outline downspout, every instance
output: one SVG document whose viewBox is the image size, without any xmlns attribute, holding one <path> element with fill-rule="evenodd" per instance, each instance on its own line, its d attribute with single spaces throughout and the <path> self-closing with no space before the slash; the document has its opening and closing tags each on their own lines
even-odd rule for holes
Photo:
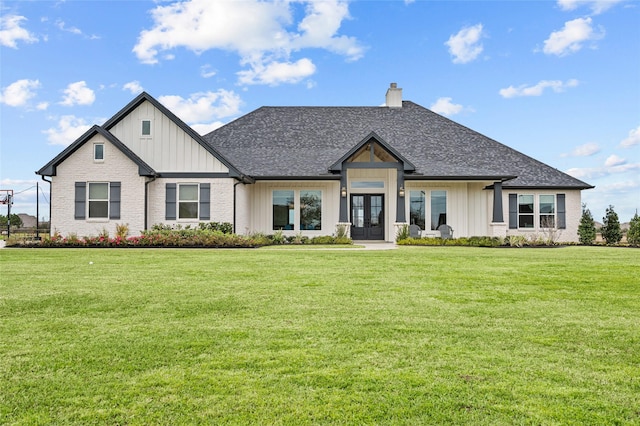
<svg viewBox="0 0 640 426">
<path fill-rule="evenodd" d="M 41 179 L 49 184 L 50 191 L 49 192 L 49 224 L 50 222 L 49 231 L 49 235 L 51 235 L 51 225 L 52 217 L 51 219 L 52 205 L 52 199 L 51 195 L 52 189 L 51 183 L 52 185 L 52 181 L 46 179 L 44 175 L 41 175 Z M 36 218 L 36 228 L 38 225 L 38 218 Z M 36 195 L 39 196 L 39 194 Z"/>
<path fill-rule="evenodd" d="M 158 175 L 153 175 L 150 180 L 146 181 L 145 184 L 145 192 L 144 209 L 145 213 L 144 220 L 144 231 L 148 230 L 148 185 L 153 182 L 157 179 Z"/>
</svg>

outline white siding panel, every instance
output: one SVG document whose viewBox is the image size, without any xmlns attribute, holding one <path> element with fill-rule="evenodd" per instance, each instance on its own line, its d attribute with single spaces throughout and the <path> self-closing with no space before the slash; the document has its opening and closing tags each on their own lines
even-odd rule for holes
<svg viewBox="0 0 640 426">
<path fill-rule="evenodd" d="M 145 101 L 110 130 L 113 134 L 153 168 L 159 172 L 229 172 L 228 168 L 186 133 L 177 125 L 149 102 Z M 141 137 L 141 122 L 144 118 L 152 120 L 152 126 L 151 137 Z"/>
<path fill-rule="evenodd" d="M 252 209 L 251 216 L 250 232 L 262 232 L 266 234 L 273 234 L 272 190 L 295 190 L 295 211 L 294 230 L 282 231 L 286 236 L 299 234 L 299 190 L 322 190 L 322 225 L 321 230 L 307 230 L 300 232 L 304 235 L 311 237 L 321 235 L 332 235 L 335 231 L 335 226 L 339 219 L 339 208 L 340 186 L 338 181 L 304 181 L 298 182 L 275 181 L 271 182 L 258 182 L 251 186 Z"/>
</svg>

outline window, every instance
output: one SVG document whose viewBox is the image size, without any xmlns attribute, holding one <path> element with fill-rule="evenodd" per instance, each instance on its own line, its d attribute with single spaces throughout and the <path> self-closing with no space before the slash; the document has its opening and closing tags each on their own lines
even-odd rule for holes
<svg viewBox="0 0 640 426">
<path fill-rule="evenodd" d="M 353 181 L 355 182 L 351 182 L 351 187 L 352 189 L 373 188 L 384 188 L 384 182 L 382 181 Z"/>
<path fill-rule="evenodd" d="M 412 190 L 410 193 L 410 223 L 414 224 L 419 226 L 421 230 L 425 230 L 426 205 L 425 198 L 425 191 L 416 191 Z"/>
<path fill-rule="evenodd" d="M 539 198 L 539 222 L 540 228 L 555 228 L 555 195 L 540 195 Z"/>
<path fill-rule="evenodd" d="M 151 120 L 142 120 L 141 123 L 141 135 L 144 136 L 151 136 Z"/>
<path fill-rule="evenodd" d="M 273 230 L 294 230 L 294 190 L 273 190 Z"/>
<path fill-rule="evenodd" d="M 94 161 L 103 161 L 104 159 L 104 144 L 102 143 L 97 143 L 95 144 L 94 145 Z"/>
<path fill-rule="evenodd" d="M 88 182 L 88 218 L 102 218 L 104 219 L 109 218 L 109 183 L 96 183 Z"/>
<path fill-rule="evenodd" d="M 520 229 L 531 230 L 536 228 L 541 229 L 557 228 L 558 229 L 566 229 L 566 194 L 523 194 L 509 193 L 509 229 Z"/>
<path fill-rule="evenodd" d="M 178 219 L 198 219 L 199 193 L 199 184 L 178 184 Z"/>
<path fill-rule="evenodd" d="M 534 195 L 518 195 L 518 228 L 534 228 Z"/>
<path fill-rule="evenodd" d="M 300 230 L 321 230 L 322 202 L 322 191 L 318 190 L 300 190 Z"/>
<path fill-rule="evenodd" d="M 431 192 L 431 230 L 437 230 L 439 226 L 447 223 L 447 192 L 443 190 L 435 190 Z"/>
</svg>

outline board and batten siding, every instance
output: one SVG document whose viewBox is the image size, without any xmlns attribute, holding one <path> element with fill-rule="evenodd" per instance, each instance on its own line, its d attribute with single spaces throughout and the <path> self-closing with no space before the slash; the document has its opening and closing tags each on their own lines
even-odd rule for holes
<svg viewBox="0 0 640 426">
<path fill-rule="evenodd" d="M 408 222 L 410 217 L 410 191 L 423 190 L 426 194 L 425 203 L 430 203 L 429 192 L 443 190 L 447 192 L 447 224 L 453 228 L 453 236 L 457 238 L 484 235 L 488 235 L 488 199 L 489 191 L 483 190 L 490 182 L 462 182 L 440 181 L 405 181 L 406 195 L 406 216 Z M 431 230 L 426 230 L 427 236 Z"/>
<path fill-rule="evenodd" d="M 108 130 L 132 150 L 137 155 L 154 169 L 159 172 L 210 172 L 225 173 L 229 172 L 228 168 L 170 119 L 148 101 L 144 101 L 113 127 Z M 151 136 L 142 135 L 142 120 L 151 120 Z"/>
<path fill-rule="evenodd" d="M 331 235 L 335 232 L 339 217 L 340 188 L 339 181 L 300 181 L 296 182 L 286 181 L 262 181 L 251 185 L 252 208 L 250 214 L 251 223 L 249 227 L 252 231 L 273 234 L 273 208 L 272 203 L 274 190 L 293 190 L 295 202 L 294 230 L 284 230 L 283 235 L 293 236 L 299 233 L 306 236 Z M 309 230 L 299 231 L 300 215 L 299 194 L 300 190 L 322 190 L 322 221 L 320 230 Z M 238 227 L 238 232 L 242 231 Z"/>
<path fill-rule="evenodd" d="M 129 224 L 129 235 L 139 235 L 144 228 L 144 189 L 146 177 L 139 176 L 138 166 L 134 163 L 117 148 L 98 134 L 86 142 L 64 161 L 57 166 L 57 174 L 51 178 L 51 201 L 52 219 L 51 228 L 52 232 L 58 232 L 65 237 L 73 233 L 80 237 L 89 236 L 96 236 L 104 230 L 108 231 L 111 237 L 115 236 L 116 224 Z M 120 182 L 120 219 L 75 219 L 75 192 L 76 182 Z M 93 149 L 95 143 L 104 143 L 104 160 L 95 162 Z"/>
</svg>

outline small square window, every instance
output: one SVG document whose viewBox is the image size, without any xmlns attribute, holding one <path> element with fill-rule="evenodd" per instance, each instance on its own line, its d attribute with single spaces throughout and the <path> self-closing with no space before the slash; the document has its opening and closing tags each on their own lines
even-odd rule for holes
<svg viewBox="0 0 640 426">
<path fill-rule="evenodd" d="M 144 136 L 151 136 L 151 120 L 142 120 L 141 123 L 141 135 Z"/>
<path fill-rule="evenodd" d="M 94 143 L 94 161 L 103 161 L 104 159 L 104 144 L 100 143 L 96 143 L 95 145 Z"/>
</svg>

